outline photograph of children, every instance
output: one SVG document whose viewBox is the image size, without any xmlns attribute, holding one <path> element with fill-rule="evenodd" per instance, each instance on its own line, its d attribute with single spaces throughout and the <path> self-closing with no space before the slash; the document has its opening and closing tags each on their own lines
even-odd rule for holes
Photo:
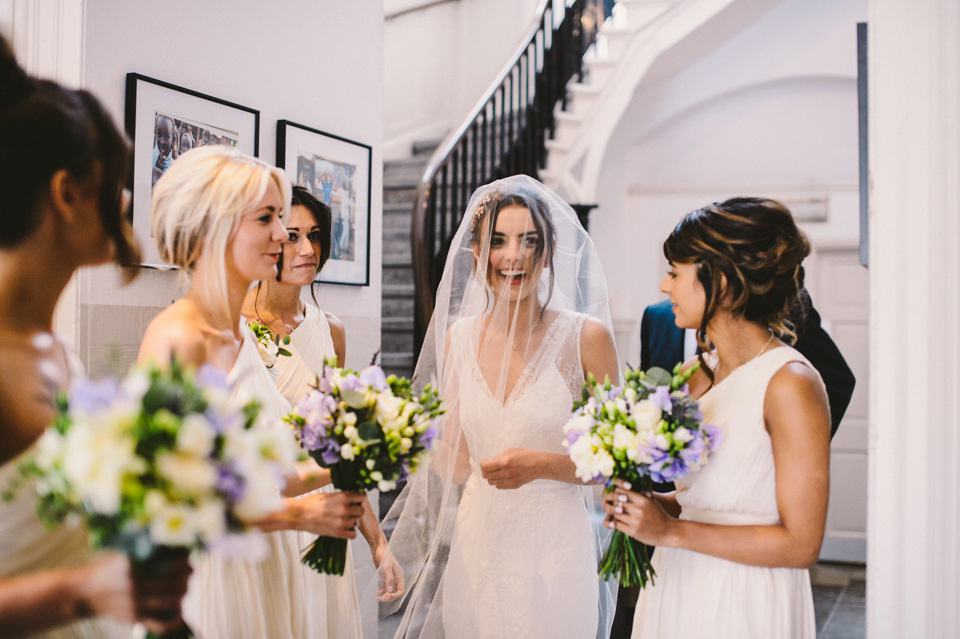
<svg viewBox="0 0 960 639">
<path fill-rule="evenodd" d="M 299 150 L 297 156 L 297 183 L 307 189 L 331 208 L 332 216 L 330 260 L 353 261 L 357 260 L 356 233 L 356 181 L 357 169 L 355 165 L 340 162 Z"/>
<path fill-rule="evenodd" d="M 154 132 L 152 156 L 152 186 L 179 155 L 195 147 L 210 144 L 224 144 L 237 147 L 240 133 L 223 129 L 210 125 L 192 122 L 166 113 L 154 112 Z"/>
</svg>

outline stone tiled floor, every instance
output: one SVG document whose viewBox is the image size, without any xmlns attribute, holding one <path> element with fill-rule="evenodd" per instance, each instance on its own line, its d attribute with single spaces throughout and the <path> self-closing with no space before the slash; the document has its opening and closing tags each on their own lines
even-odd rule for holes
<svg viewBox="0 0 960 639">
<path fill-rule="evenodd" d="M 863 565 L 820 563 L 811 569 L 817 633 L 817 639 L 865 639 L 865 585 L 866 571 Z"/>
<path fill-rule="evenodd" d="M 865 585 L 866 571 L 863 565 L 849 564 L 819 563 L 811 569 L 811 577 L 816 619 L 817 639 L 865 639 Z M 399 618 L 381 620 L 379 630 L 380 639 L 391 639 L 398 624 Z"/>
</svg>

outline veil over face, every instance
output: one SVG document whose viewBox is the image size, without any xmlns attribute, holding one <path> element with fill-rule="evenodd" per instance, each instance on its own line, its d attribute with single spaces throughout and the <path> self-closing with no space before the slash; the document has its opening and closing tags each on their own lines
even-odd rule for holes
<svg viewBox="0 0 960 639">
<path fill-rule="evenodd" d="M 389 544 L 407 579 L 407 593 L 401 601 L 380 607 L 382 615 L 394 614 L 402 604 L 404 614 L 396 637 L 444 637 L 444 618 L 468 613 L 450 609 L 456 604 L 444 579 L 455 534 L 462 541 L 467 538 L 457 528 L 458 509 L 467 479 L 485 484 L 481 489 L 496 491 L 480 479 L 480 462 L 513 447 L 562 453 L 562 427 L 580 393 L 584 374 L 580 356 L 580 329 L 586 321 L 602 325 L 612 336 L 606 282 L 596 250 L 571 207 L 546 187 L 528 176 L 513 176 L 479 188 L 471 197 L 459 228 L 452 241 L 437 294 L 435 308 L 414 374 L 414 388 L 431 384 L 441 392 L 446 412 L 438 421 L 438 446 L 427 465 L 411 478 L 384 521 L 384 530 L 393 529 Z M 584 526 L 586 563 L 592 566 L 587 587 L 597 591 L 596 562 L 607 538 L 602 524 L 600 487 L 565 484 L 563 490 L 576 492 L 583 521 L 568 524 Z M 600 583 L 597 611 L 597 637 L 607 637 L 612 620 L 615 584 Z M 483 397 L 500 417 L 497 428 L 477 427 L 475 394 Z M 529 485 L 551 484 L 560 488 L 562 481 L 536 480 L 518 490 L 501 490 L 493 498 L 532 500 Z M 548 429 L 531 427 L 543 412 L 553 415 Z M 531 541 L 540 545 L 552 543 L 547 538 Z M 562 393 L 545 392 L 560 387 Z"/>
</svg>

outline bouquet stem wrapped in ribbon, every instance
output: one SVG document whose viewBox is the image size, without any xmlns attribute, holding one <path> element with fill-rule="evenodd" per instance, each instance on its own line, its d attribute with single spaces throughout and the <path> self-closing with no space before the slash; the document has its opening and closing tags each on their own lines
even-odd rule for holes
<svg viewBox="0 0 960 639">
<path fill-rule="evenodd" d="M 58 413 L 52 425 L 38 441 L 36 454 L 22 466 L 23 475 L 37 477 L 38 515 L 52 526 L 78 516 L 96 548 L 109 548 L 128 555 L 133 569 L 134 581 L 162 577 L 194 550 L 256 548 L 257 534 L 244 524 L 281 508 L 282 474 L 292 470 L 296 459 L 296 445 L 283 423 L 267 424 L 257 419 L 259 403 L 232 401 L 225 373 L 207 365 L 195 373 L 174 360 L 166 371 L 151 367 L 134 368 L 122 382 L 112 378 L 75 381 L 58 401 Z M 193 637 L 186 625 L 170 637 Z"/>
<path fill-rule="evenodd" d="M 413 394 L 409 380 L 391 375 L 387 377 L 379 366 L 371 365 L 359 373 L 327 364 L 318 378 L 316 387 L 296 402 L 292 413 L 283 418 L 293 426 L 301 446 L 323 467 L 329 468 L 334 488 L 347 491 L 363 491 L 375 488 L 385 491 L 394 489 L 398 482 L 413 473 L 431 448 L 438 432 L 431 421 L 443 412 L 438 394 L 428 386 L 418 397 Z M 347 542 L 343 539 L 320 536 L 305 552 L 301 562 L 323 573 L 342 576 L 346 562 Z"/>
<path fill-rule="evenodd" d="M 671 482 L 701 467 L 722 441 L 722 431 L 704 422 L 698 403 L 691 397 L 686 383 L 698 367 L 698 363 L 683 372 L 679 363 L 672 374 L 656 366 L 645 372 L 637 369 L 626 369 L 624 386 L 615 386 L 607 382 L 600 384 L 591 376 L 584 385 L 582 401 L 575 403 L 574 414 L 564 427 L 565 445 L 576 467 L 576 476 L 585 481 L 603 482 L 612 491 L 614 478 L 628 481 L 636 490 L 649 495 L 653 482 Z M 644 545 L 619 531 L 615 531 L 598 567 L 599 574 L 604 580 L 617 576 L 624 587 L 644 586 L 653 580 L 655 573 Z"/>
</svg>

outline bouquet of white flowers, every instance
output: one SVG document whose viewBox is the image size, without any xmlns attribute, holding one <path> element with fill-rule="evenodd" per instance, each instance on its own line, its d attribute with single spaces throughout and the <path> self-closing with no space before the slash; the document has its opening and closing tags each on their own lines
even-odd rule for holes
<svg viewBox="0 0 960 639">
<path fill-rule="evenodd" d="M 387 377 L 379 366 L 372 365 L 359 372 L 337 368 L 332 360 L 321 372 L 315 388 L 296 402 L 292 413 L 284 418 L 293 426 L 302 447 L 322 466 L 330 469 L 333 486 L 340 490 L 361 491 L 376 488 L 385 491 L 395 489 L 397 482 L 412 474 L 431 448 L 438 432 L 431 421 L 443 412 L 438 394 L 427 385 L 419 397 L 413 395 L 409 381 L 392 375 Z M 320 536 L 304 554 L 302 562 L 323 573 L 342 575 L 346 560 L 347 540 Z"/>
<path fill-rule="evenodd" d="M 575 464 L 577 477 L 585 481 L 603 482 L 611 491 L 613 479 L 623 479 L 646 494 L 650 492 L 652 482 L 670 482 L 699 468 L 707 462 L 710 453 L 722 443 L 722 431 L 704 422 L 698 403 L 690 396 L 686 382 L 700 365 L 696 364 L 683 373 L 679 363 L 672 374 L 656 366 L 645 372 L 637 369 L 626 369 L 624 386 L 620 387 L 608 383 L 598 384 L 592 376 L 584 386 L 583 399 L 574 406 L 574 414 L 564 428 L 564 444 Z M 644 585 L 655 576 L 644 544 L 615 530 L 610 543 L 600 562 L 599 573 L 603 579 L 618 575 L 624 587 Z"/>
<path fill-rule="evenodd" d="M 254 401 L 240 405 L 230 400 L 226 374 L 208 365 L 194 373 L 173 361 L 167 371 L 152 367 L 134 368 L 125 379 L 76 380 L 59 400 L 56 419 L 38 442 L 37 454 L 24 464 L 24 473 L 37 476 L 38 515 L 51 524 L 79 516 L 96 547 L 115 549 L 128 555 L 135 570 L 148 574 L 162 574 L 169 562 L 194 550 L 243 546 L 235 542 L 252 541 L 246 523 L 281 508 L 282 475 L 294 465 L 297 455 L 295 442 L 282 422 L 267 425 L 257 420 L 260 405 Z"/>
</svg>

